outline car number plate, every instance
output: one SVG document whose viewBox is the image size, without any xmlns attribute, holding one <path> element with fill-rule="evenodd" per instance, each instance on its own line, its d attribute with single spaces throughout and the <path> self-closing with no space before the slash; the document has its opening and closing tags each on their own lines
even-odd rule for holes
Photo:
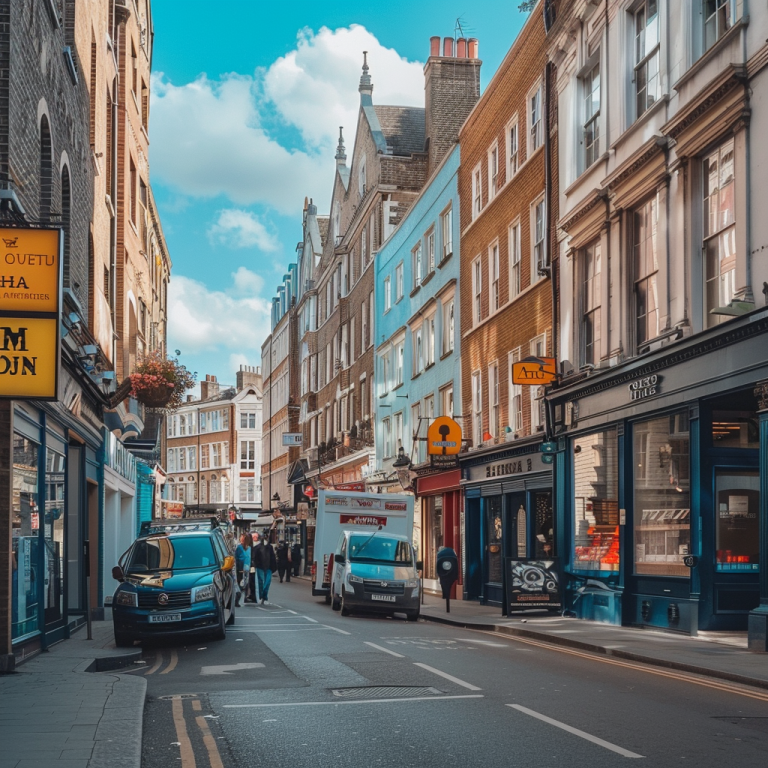
<svg viewBox="0 0 768 768">
<path fill-rule="evenodd" d="M 372 594 L 371 597 L 372 600 L 391 602 L 396 602 L 396 596 L 394 595 L 376 594 Z"/>
<path fill-rule="evenodd" d="M 148 618 L 149 623 L 163 623 L 181 621 L 181 613 L 168 613 L 166 614 L 150 614 Z"/>
</svg>

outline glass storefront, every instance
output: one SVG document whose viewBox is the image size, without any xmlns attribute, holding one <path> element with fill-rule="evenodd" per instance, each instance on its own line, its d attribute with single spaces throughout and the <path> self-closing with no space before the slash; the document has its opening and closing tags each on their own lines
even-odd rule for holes
<svg viewBox="0 0 768 768">
<path fill-rule="evenodd" d="M 534 557 L 538 559 L 546 559 L 554 556 L 554 524 L 552 498 L 551 490 L 533 493 L 533 499 L 535 519 L 535 526 Z"/>
<path fill-rule="evenodd" d="M 422 507 L 424 515 L 425 553 L 424 564 L 424 577 L 428 579 L 437 579 L 436 560 L 437 552 L 444 546 L 443 495 L 427 496 L 422 501 Z"/>
<path fill-rule="evenodd" d="M 759 499 L 760 483 L 759 472 L 730 469 L 716 469 L 715 474 L 716 542 L 716 565 L 718 571 L 759 571 Z"/>
<path fill-rule="evenodd" d="M 46 624 L 58 621 L 64 616 L 64 595 L 65 551 L 64 532 L 65 510 L 65 456 L 47 447 L 45 483 L 46 491 L 44 522 L 45 586 L 44 607 Z"/>
<path fill-rule="evenodd" d="M 495 496 L 487 499 L 486 512 L 486 548 L 488 573 L 487 582 L 502 584 L 502 496 Z M 521 519 L 525 522 L 525 515 L 521 515 Z"/>
<path fill-rule="evenodd" d="M 616 427 L 577 438 L 573 442 L 574 495 L 573 516 L 574 546 L 573 568 L 582 571 L 618 571 L 620 562 L 619 535 L 618 472 L 618 435 Z"/>
<path fill-rule="evenodd" d="M 38 613 L 39 596 L 38 569 L 40 514 L 38 503 L 38 462 L 39 446 L 29 439 L 14 433 L 13 442 L 12 564 L 12 636 L 14 640 L 39 630 Z"/>
<path fill-rule="evenodd" d="M 641 574 L 688 577 L 689 571 L 682 559 L 690 553 L 691 534 L 690 513 L 690 458 L 689 423 L 687 411 L 638 423 L 633 426 L 634 441 L 634 538 L 635 572 Z"/>
</svg>

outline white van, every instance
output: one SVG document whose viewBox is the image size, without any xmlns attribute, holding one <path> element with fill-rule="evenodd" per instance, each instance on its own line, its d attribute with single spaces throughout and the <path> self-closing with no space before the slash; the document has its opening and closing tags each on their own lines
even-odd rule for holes
<svg viewBox="0 0 768 768">
<path fill-rule="evenodd" d="M 421 563 L 416 561 L 416 553 L 411 542 L 407 537 L 376 530 L 372 532 L 346 531 L 341 534 L 333 559 L 331 587 L 331 602 L 333 610 L 340 610 L 343 616 L 356 609 L 389 614 L 404 613 L 409 621 L 417 621 L 420 611 L 420 584 L 418 572 L 421 568 Z"/>
<path fill-rule="evenodd" d="M 385 532 L 406 537 L 410 542 L 413 536 L 414 496 L 404 494 L 379 494 L 347 491 L 319 490 L 312 570 L 312 596 L 325 596 L 326 604 L 330 603 L 330 582 L 332 557 L 343 531 L 355 531 L 372 533 L 380 528 Z"/>
</svg>

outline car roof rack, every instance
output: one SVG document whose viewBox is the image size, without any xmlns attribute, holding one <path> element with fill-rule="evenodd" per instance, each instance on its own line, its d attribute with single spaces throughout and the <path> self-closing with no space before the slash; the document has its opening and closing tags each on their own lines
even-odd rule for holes
<svg viewBox="0 0 768 768">
<path fill-rule="evenodd" d="M 211 516 L 212 517 L 189 518 L 181 520 L 156 520 L 142 521 L 140 528 L 140 535 L 143 536 L 160 533 L 166 533 L 188 531 L 209 531 L 219 527 L 219 521 L 217 517 Z"/>
</svg>

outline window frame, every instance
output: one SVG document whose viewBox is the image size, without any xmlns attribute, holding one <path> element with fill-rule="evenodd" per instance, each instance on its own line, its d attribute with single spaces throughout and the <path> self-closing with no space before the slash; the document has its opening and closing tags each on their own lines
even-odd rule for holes
<svg viewBox="0 0 768 768">
<path fill-rule="evenodd" d="M 499 152 L 499 147 L 498 140 L 494 140 L 489 149 L 487 155 L 488 168 L 487 183 L 488 202 L 492 201 L 496 196 L 499 186 L 500 175 Z"/>
<path fill-rule="evenodd" d="M 597 60 L 593 61 L 581 79 L 583 116 L 582 135 L 584 171 L 588 169 L 600 158 L 600 121 L 602 97 L 602 75 L 599 49 L 598 49 Z M 594 109 L 595 97 L 595 91 L 597 91 L 597 108 Z M 590 134 L 590 126 L 592 126 L 592 143 L 588 138 Z M 597 70 L 597 87 L 595 88 L 595 81 L 594 74 Z"/>
<path fill-rule="evenodd" d="M 442 211 L 440 215 L 442 242 L 442 260 L 446 259 L 453 254 L 453 204 L 451 203 Z"/>
<path fill-rule="evenodd" d="M 483 321 L 482 312 L 482 259 L 479 255 L 472 261 L 472 313 L 473 327 L 478 325 Z"/>
<path fill-rule="evenodd" d="M 384 313 L 389 312 L 392 306 L 391 295 L 391 279 L 389 275 L 384 278 L 383 284 L 384 298 Z"/>
<path fill-rule="evenodd" d="M 489 245 L 488 252 L 489 290 L 489 314 L 493 314 L 501 308 L 500 279 L 500 250 L 498 238 Z"/>
<path fill-rule="evenodd" d="M 413 290 L 414 290 L 420 287 L 423 281 L 425 275 L 423 273 L 423 248 L 422 241 L 419 240 L 418 244 L 411 249 L 413 284 Z"/>
<path fill-rule="evenodd" d="M 472 172 L 472 220 L 476 219 L 482 211 L 482 177 L 481 164 L 478 162 Z"/>
<path fill-rule="evenodd" d="M 497 358 L 488 365 L 488 398 L 489 416 L 488 431 L 494 438 L 498 437 L 501 417 L 500 405 L 499 364 Z"/>
<path fill-rule="evenodd" d="M 602 334 L 602 319 L 601 315 L 602 293 L 602 264 L 601 241 L 597 239 L 586 245 L 581 251 L 580 256 L 581 264 L 578 272 L 580 284 L 578 294 L 581 298 L 580 317 L 580 355 L 582 366 L 590 366 L 597 367 L 600 360 L 600 346 Z M 591 343 L 587 343 L 587 321 L 593 317 L 597 320 L 589 326 L 592 330 Z M 595 302 L 590 304 L 587 299 L 589 295 L 595 298 Z M 593 248 L 594 252 L 590 260 L 588 253 Z M 592 269 L 589 269 L 591 263 Z"/>
<path fill-rule="evenodd" d="M 632 20 L 631 35 L 633 99 L 634 119 L 636 120 L 648 111 L 661 97 L 661 25 L 660 0 L 643 0 L 633 8 L 631 14 Z M 646 41 L 646 37 L 649 25 L 647 11 L 650 4 L 655 4 L 656 12 L 650 18 L 655 18 L 657 38 L 656 42 L 652 49 L 648 51 Z M 647 67 L 656 58 L 656 80 L 655 95 L 652 101 L 648 102 L 649 82 Z M 641 13 L 646 14 L 642 34 L 642 44 L 639 40 L 638 23 L 638 18 Z M 644 74 L 644 87 L 638 91 L 640 81 L 639 74 L 642 70 Z M 640 108 L 640 95 L 641 91 L 645 91 L 644 106 Z M 639 45 L 642 45 L 644 52 L 640 57 Z"/>
<path fill-rule="evenodd" d="M 478 448 L 482 443 L 482 373 L 479 368 L 471 373 L 471 403 L 472 435 L 473 447 Z"/>
<path fill-rule="evenodd" d="M 543 263 L 543 258 L 546 254 L 547 228 L 547 218 L 545 194 L 543 192 L 533 200 L 530 207 L 531 214 L 530 233 L 531 273 L 530 284 L 532 285 L 542 279 L 546 273 L 542 274 L 539 269 L 546 270 L 549 265 Z M 541 237 L 539 238 L 538 223 L 539 225 L 538 214 L 541 209 Z"/>
<path fill-rule="evenodd" d="M 519 170 L 521 165 L 520 158 L 519 123 L 519 114 L 515 113 L 505 127 L 507 181 L 514 177 Z"/>
<path fill-rule="evenodd" d="M 522 269 L 521 246 L 521 223 L 519 217 L 508 226 L 508 253 L 510 273 L 508 291 L 510 301 L 516 298 L 522 291 Z"/>
<path fill-rule="evenodd" d="M 521 347 L 517 347 L 508 353 L 509 380 L 508 415 L 509 426 L 517 437 L 524 433 L 523 409 L 523 385 L 513 383 L 513 364 L 521 361 L 522 357 Z"/>
<path fill-rule="evenodd" d="M 543 111 L 545 107 L 543 103 L 543 91 L 541 77 L 537 82 L 528 92 L 526 101 L 527 107 L 527 159 L 544 144 L 543 127 Z"/>
<path fill-rule="evenodd" d="M 395 275 L 396 299 L 395 303 L 399 302 L 404 297 L 404 263 L 402 260 L 395 266 Z"/>
</svg>

